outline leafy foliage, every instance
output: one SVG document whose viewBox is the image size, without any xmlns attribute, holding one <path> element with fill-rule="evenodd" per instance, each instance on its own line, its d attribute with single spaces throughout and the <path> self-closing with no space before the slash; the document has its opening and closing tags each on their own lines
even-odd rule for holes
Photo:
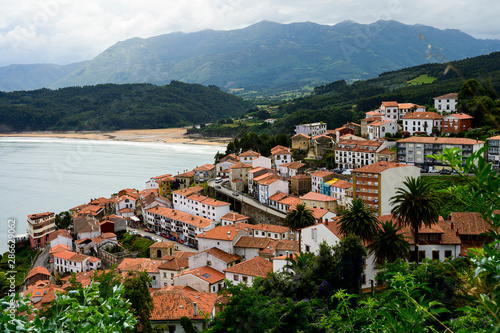
<svg viewBox="0 0 500 333">
<path fill-rule="evenodd" d="M 376 211 L 366 206 L 365 202 L 361 199 L 353 199 L 351 203 L 349 203 L 346 209 L 341 212 L 341 217 L 339 223 L 339 230 L 344 235 L 353 234 L 358 236 L 363 240 L 371 240 L 378 230 L 378 220 L 374 212 Z"/>
</svg>

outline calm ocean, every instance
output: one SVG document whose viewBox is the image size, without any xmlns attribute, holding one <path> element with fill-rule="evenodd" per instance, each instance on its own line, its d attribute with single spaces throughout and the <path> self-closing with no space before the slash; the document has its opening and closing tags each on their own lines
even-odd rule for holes
<svg viewBox="0 0 500 333">
<path fill-rule="evenodd" d="M 49 211 L 57 213 L 88 202 L 91 198 L 108 197 L 124 188 L 145 189 L 145 183 L 150 177 L 170 173 L 174 175 L 185 170 L 191 170 L 197 166 L 213 162 L 217 151 L 224 152 L 226 147 L 186 144 L 177 144 L 138 142 L 104 141 L 46 138 L 2 137 L 0 141 L 0 254 L 7 250 L 7 230 L 8 220 L 16 219 L 16 234 L 25 234 L 27 227 L 27 215 Z"/>
</svg>

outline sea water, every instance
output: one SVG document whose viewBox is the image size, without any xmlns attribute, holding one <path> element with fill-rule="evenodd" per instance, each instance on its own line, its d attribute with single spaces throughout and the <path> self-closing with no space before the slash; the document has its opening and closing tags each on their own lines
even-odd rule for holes
<svg viewBox="0 0 500 333">
<path fill-rule="evenodd" d="M 191 170 L 198 166 L 214 162 L 215 153 L 225 151 L 225 146 L 217 146 L 175 143 L 113 141 L 76 139 L 11 137 L 2 137 L 0 141 L 0 253 L 6 252 L 9 220 L 16 222 L 15 234 L 25 234 L 27 227 L 27 215 L 45 212 L 60 213 L 99 197 L 108 197 L 124 188 L 145 189 L 145 184 L 151 177 L 170 173 L 174 175 Z"/>
</svg>

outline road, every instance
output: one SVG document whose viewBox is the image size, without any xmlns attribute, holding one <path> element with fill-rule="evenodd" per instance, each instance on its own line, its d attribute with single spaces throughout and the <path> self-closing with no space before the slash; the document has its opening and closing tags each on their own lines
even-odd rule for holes
<svg viewBox="0 0 500 333">
<path fill-rule="evenodd" d="M 214 188 L 218 192 L 225 194 L 225 195 L 241 202 L 243 202 L 268 213 L 283 219 L 286 218 L 286 214 L 266 205 L 262 204 L 257 200 L 241 192 L 235 192 L 239 195 L 233 195 L 234 192 L 231 188 L 227 187 L 228 182 L 227 180 L 221 183 L 216 184 L 214 179 L 207 181 L 208 186 Z M 216 187 L 220 185 L 220 188 Z"/>
</svg>

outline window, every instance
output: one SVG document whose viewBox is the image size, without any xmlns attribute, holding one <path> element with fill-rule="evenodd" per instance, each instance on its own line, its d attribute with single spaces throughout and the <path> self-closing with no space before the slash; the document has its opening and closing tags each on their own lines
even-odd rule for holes
<svg viewBox="0 0 500 333">
<path fill-rule="evenodd" d="M 310 252 L 310 246 L 308 245 L 305 246 L 306 252 Z"/>
<path fill-rule="evenodd" d="M 246 276 L 242 276 L 242 281 L 245 283 L 247 283 L 248 278 Z"/>
<path fill-rule="evenodd" d="M 451 257 L 452 255 L 452 251 L 450 250 L 445 250 L 444 257 L 445 255 L 445 258 Z"/>
<path fill-rule="evenodd" d="M 233 278 L 234 281 L 239 281 L 239 275 L 237 275 L 235 274 Z"/>
</svg>

